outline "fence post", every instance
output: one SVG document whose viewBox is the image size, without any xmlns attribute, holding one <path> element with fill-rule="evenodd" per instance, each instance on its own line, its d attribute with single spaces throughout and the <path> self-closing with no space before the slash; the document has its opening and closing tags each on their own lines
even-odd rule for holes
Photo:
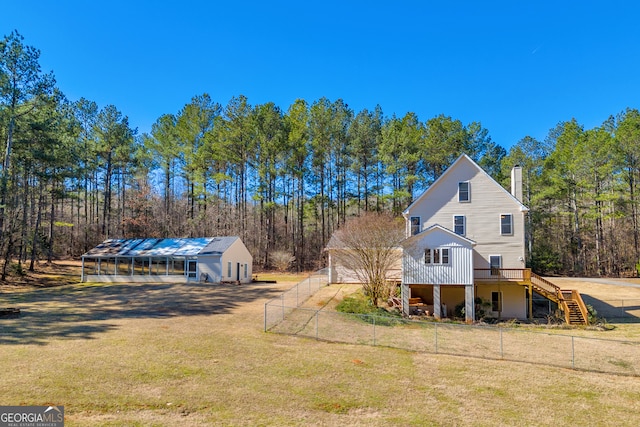
<svg viewBox="0 0 640 427">
<path fill-rule="evenodd" d="M 575 357 L 574 340 L 574 336 L 571 336 L 571 340 L 572 354 L 572 369 L 575 369 Z"/>
<path fill-rule="evenodd" d="M 372 316 L 373 320 L 373 344 L 375 347 L 376 343 L 376 316 Z"/>
<path fill-rule="evenodd" d="M 435 353 L 438 353 L 438 332 L 437 323 L 434 323 L 435 327 Z"/>
</svg>

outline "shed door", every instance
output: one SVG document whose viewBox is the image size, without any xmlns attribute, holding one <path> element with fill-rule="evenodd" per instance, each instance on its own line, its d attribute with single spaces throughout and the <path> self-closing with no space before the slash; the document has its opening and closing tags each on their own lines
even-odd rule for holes
<svg viewBox="0 0 640 427">
<path fill-rule="evenodd" d="M 188 260 L 187 263 L 187 277 L 189 280 L 198 278 L 197 277 L 197 261 L 195 260 Z"/>
</svg>

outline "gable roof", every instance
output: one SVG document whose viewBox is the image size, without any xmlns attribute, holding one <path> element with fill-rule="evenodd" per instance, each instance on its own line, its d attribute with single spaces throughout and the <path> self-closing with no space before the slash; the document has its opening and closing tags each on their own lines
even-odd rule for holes
<svg viewBox="0 0 640 427">
<path fill-rule="evenodd" d="M 415 235 L 409 237 L 401 242 L 400 244 L 403 248 L 413 243 L 416 241 L 421 240 L 429 234 L 436 232 L 441 232 L 449 235 L 455 239 L 463 243 L 464 245 L 475 246 L 476 242 L 463 236 L 458 234 L 451 230 L 438 224 L 434 224 L 421 232 Z"/>
<path fill-rule="evenodd" d="M 477 169 L 482 174 L 487 178 L 508 196 L 519 208 L 520 212 L 526 212 L 530 210 L 523 204 L 501 185 L 494 180 L 491 176 L 466 154 L 463 154 L 458 157 L 454 163 L 445 170 L 443 174 L 404 210 L 402 214 L 406 217 L 413 208 L 416 205 L 421 202 L 424 198 L 428 196 L 432 189 L 436 188 L 440 183 L 446 181 L 448 176 L 457 168 L 460 167 L 466 163 Z"/>
<path fill-rule="evenodd" d="M 113 257 L 156 257 L 179 256 L 214 255 L 219 255 L 225 252 L 240 237 L 234 236 L 226 237 L 179 238 L 147 238 L 125 239 L 108 239 L 87 252 L 81 257 L 92 257 L 96 258 Z"/>
</svg>

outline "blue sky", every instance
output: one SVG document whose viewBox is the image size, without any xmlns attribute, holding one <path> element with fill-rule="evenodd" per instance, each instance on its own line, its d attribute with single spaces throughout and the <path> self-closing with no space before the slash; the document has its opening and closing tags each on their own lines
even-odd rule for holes
<svg viewBox="0 0 640 427">
<path fill-rule="evenodd" d="M 542 140 L 557 123 L 574 117 L 588 129 L 627 108 L 640 108 L 640 4 L 636 2 L 550 1 L 338 1 L 308 2 L 178 1 L 18 1 L 5 2 L 1 8 L 0 27 L 3 37 L 16 28 L 25 38 L 25 43 L 40 49 L 42 70 L 54 72 L 59 87 L 72 102 L 82 97 L 96 101 L 100 107 L 113 103 L 140 132 L 149 132 L 152 123 L 163 113 L 177 113 L 192 97 L 206 92 L 224 106 L 232 96 L 246 95 L 252 105 L 272 101 L 285 110 L 297 97 L 312 102 L 324 96 L 332 100 L 341 98 L 356 111 L 380 104 L 386 116 L 415 112 L 422 122 L 442 113 L 466 123 L 480 121 L 495 142 L 507 148 L 528 134 Z"/>
</svg>

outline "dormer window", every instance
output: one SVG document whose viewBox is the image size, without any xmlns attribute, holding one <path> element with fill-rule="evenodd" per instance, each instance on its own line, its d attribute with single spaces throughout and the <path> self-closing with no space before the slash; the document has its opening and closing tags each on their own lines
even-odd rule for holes
<svg viewBox="0 0 640 427">
<path fill-rule="evenodd" d="M 470 200 L 470 183 L 467 181 L 463 182 L 459 182 L 458 185 L 458 198 L 459 202 L 469 202 Z"/>
</svg>

